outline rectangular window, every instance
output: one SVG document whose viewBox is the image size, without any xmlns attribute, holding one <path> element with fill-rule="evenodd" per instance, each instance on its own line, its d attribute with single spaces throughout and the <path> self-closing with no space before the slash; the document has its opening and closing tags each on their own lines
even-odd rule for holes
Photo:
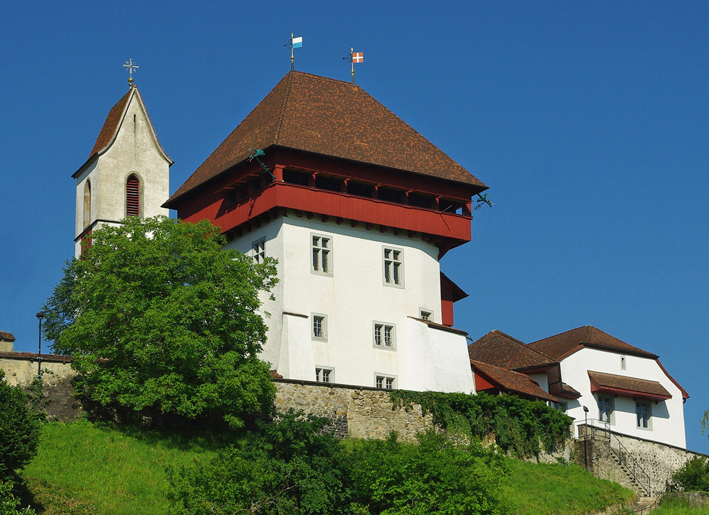
<svg viewBox="0 0 709 515">
<path fill-rule="evenodd" d="M 395 348 L 396 341 L 395 340 L 395 325 L 376 322 L 374 324 L 374 346 L 391 349 Z"/>
<path fill-rule="evenodd" d="M 260 239 L 252 244 L 253 258 L 256 263 L 263 263 L 266 256 L 265 251 L 265 239 Z"/>
<path fill-rule="evenodd" d="M 607 397 L 598 397 L 599 417 L 599 421 L 606 423 L 612 423 L 612 418 L 613 406 L 611 398 Z"/>
<path fill-rule="evenodd" d="M 433 321 L 433 313 L 431 310 L 427 310 L 422 308 L 420 310 L 419 317 L 421 320 L 432 321 Z"/>
<path fill-rule="evenodd" d="M 316 369 L 316 378 L 317 382 L 330 383 L 334 382 L 334 368 L 318 367 Z"/>
<path fill-rule="evenodd" d="M 327 341 L 327 315 L 321 314 L 312 314 L 312 339 L 322 341 Z"/>
<path fill-rule="evenodd" d="M 386 285 L 402 287 L 404 283 L 403 278 L 403 274 L 404 270 L 403 265 L 403 250 L 385 247 L 383 250 L 384 282 Z"/>
<path fill-rule="evenodd" d="M 621 359 L 621 370 L 626 370 L 626 358 L 625 356 L 621 356 L 620 361 Z"/>
<path fill-rule="evenodd" d="M 380 375 L 375 375 L 375 384 L 376 388 L 381 389 L 391 390 L 396 388 L 396 379 L 395 377 Z"/>
<path fill-rule="evenodd" d="M 650 404 L 647 402 L 636 402 L 637 427 L 643 429 L 650 429 Z"/>
<path fill-rule="evenodd" d="M 313 272 L 325 275 L 332 275 L 332 239 L 329 237 L 320 235 L 312 234 L 312 270 Z"/>
</svg>

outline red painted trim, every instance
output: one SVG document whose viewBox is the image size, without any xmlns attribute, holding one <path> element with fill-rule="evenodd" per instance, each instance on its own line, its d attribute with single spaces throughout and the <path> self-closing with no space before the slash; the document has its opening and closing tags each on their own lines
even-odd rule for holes
<svg viewBox="0 0 709 515">
<path fill-rule="evenodd" d="M 458 246 L 471 240 L 470 217 L 445 213 L 389 202 L 287 183 L 275 182 L 236 204 L 228 205 L 222 195 L 215 194 L 196 197 L 182 204 L 178 210 L 178 217 L 187 222 L 194 222 L 205 219 L 221 227 L 222 232 L 230 231 L 275 208 L 285 208 L 328 216 L 345 218 L 369 224 L 384 225 L 391 227 L 434 235 L 445 239 L 446 243 Z"/>
<path fill-rule="evenodd" d="M 482 391 L 496 388 L 501 389 L 499 385 L 494 384 L 484 377 L 476 370 L 474 368 L 475 383 L 475 387 L 476 391 Z"/>
<path fill-rule="evenodd" d="M 286 168 L 297 169 L 315 174 L 322 173 L 340 177 L 341 179 L 362 181 L 370 184 L 394 188 L 406 192 L 421 193 L 453 200 L 465 204 L 469 204 L 471 197 L 487 188 L 419 174 L 364 163 L 352 162 L 328 156 L 305 153 L 277 147 L 264 148 L 266 155 L 262 160 L 269 169 L 274 170 L 277 180 L 281 180 L 276 170 Z M 255 162 L 242 161 L 196 188 L 187 192 L 179 197 L 165 203 L 164 207 L 180 211 L 184 204 L 194 199 L 243 182 L 249 175 L 257 175 L 261 173 L 260 165 Z"/>
<path fill-rule="evenodd" d="M 657 363 L 661 369 L 674 385 L 678 387 L 682 394 L 683 399 L 688 399 L 689 395 L 687 391 L 668 373 L 658 358 L 656 361 Z"/>
</svg>

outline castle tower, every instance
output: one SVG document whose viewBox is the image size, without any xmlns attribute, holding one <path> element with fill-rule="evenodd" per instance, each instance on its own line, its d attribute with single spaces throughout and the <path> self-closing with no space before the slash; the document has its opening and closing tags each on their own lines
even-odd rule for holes
<svg viewBox="0 0 709 515">
<path fill-rule="evenodd" d="M 91 239 L 91 233 L 105 224 L 115 225 L 128 216 L 150 217 L 160 215 L 168 216 L 169 210 L 160 206 L 169 196 L 169 168 L 173 163 L 160 145 L 138 88 L 132 82 L 129 90 L 110 110 L 88 159 L 72 176 L 76 181 L 75 257 L 80 256 L 82 241 Z"/>
<path fill-rule="evenodd" d="M 268 256 L 276 258 L 279 281 L 272 300 L 264 299 L 264 311 L 269 313 L 267 340 L 261 356 L 284 378 L 387 388 L 474 392 L 465 332 L 453 329 L 453 302 L 467 295 L 440 271 L 439 259 L 449 250 L 471 240 L 471 197 L 488 187 L 356 85 L 291 70 L 164 205 L 178 211 L 178 217 L 186 221 L 210 220 L 226 233 L 230 246 L 252 256 L 257 262 Z"/>
</svg>

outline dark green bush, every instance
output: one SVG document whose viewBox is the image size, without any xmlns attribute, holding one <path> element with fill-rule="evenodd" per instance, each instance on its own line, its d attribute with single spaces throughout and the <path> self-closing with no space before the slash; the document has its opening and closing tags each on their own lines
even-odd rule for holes
<svg viewBox="0 0 709 515">
<path fill-rule="evenodd" d="M 503 515 L 508 511 L 500 496 L 500 483 L 505 474 L 503 457 L 476 445 L 457 445 L 445 435 L 433 433 L 421 436 L 418 445 L 398 442 L 395 436 L 386 441 L 366 440 L 337 441 L 326 429 L 327 420 L 300 416 L 292 412 L 282 416 L 277 423 L 261 424 L 259 431 L 249 437 L 244 445 L 231 448 L 213 461 L 168 471 L 169 485 L 168 496 L 174 514 L 219 515 L 243 512 L 266 514 L 458 514 Z"/>
<path fill-rule="evenodd" d="M 496 444 L 503 450 L 521 457 L 538 455 L 540 451 L 540 441 L 546 450 L 551 451 L 568 437 L 572 419 L 559 411 L 548 406 L 543 401 L 529 401 L 509 394 L 491 395 L 482 392 L 475 395 L 459 393 L 417 392 L 397 390 L 390 393 L 395 406 L 409 407 L 413 404 L 419 404 L 425 413 L 432 413 L 434 423 L 453 433 L 468 435 L 476 439 L 482 439 L 494 434 Z"/>
<path fill-rule="evenodd" d="M 683 467 L 673 474 L 672 479 L 676 485 L 687 491 L 698 491 L 709 492 L 709 460 L 704 457 L 695 456 L 684 464 Z"/>
<path fill-rule="evenodd" d="M 0 369 L 0 481 L 10 480 L 15 477 L 16 470 L 25 466 L 35 456 L 39 440 L 40 424 L 38 415 L 30 410 L 25 393 L 20 388 L 8 385 L 4 380 L 4 372 Z"/>
</svg>

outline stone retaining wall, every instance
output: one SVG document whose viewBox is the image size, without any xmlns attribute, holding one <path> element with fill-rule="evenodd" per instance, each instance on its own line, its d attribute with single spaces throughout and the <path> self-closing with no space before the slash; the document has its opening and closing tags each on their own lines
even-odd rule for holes
<svg viewBox="0 0 709 515">
<path fill-rule="evenodd" d="M 303 381 L 296 381 L 277 379 L 275 383 L 277 391 L 275 405 L 276 411 L 285 412 L 290 408 L 310 414 L 331 419 L 338 435 L 359 438 L 384 439 L 393 431 L 397 432 L 400 440 L 413 441 L 417 432 L 426 430 L 434 427 L 431 414 L 423 416 L 420 406 L 416 405 L 408 411 L 402 408 L 394 409 L 388 391 L 364 387 L 333 385 Z"/>
<path fill-rule="evenodd" d="M 707 457 L 705 455 L 674 446 L 633 437 L 610 431 L 605 438 L 600 434 L 605 432 L 594 431 L 594 438 L 585 443 L 583 439 L 585 432 L 581 427 L 578 432 L 582 439 L 577 441 L 577 450 L 576 455 L 578 464 L 582 466 L 588 465 L 589 470 L 596 476 L 614 481 L 626 487 L 638 490 L 637 486 L 632 482 L 618 464 L 610 447 L 618 449 L 618 441 L 628 453 L 632 455 L 641 469 L 649 476 L 650 486 L 653 495 L 657 495 L 663 492 L 671 481 L 671 476 L 678 470 L 690 459 L 697 456 Z M 587 447 L 588 451 L 588 462 L 583 458 Z"/>
<path fill-rule="evenodd" d="M 20 386 L 25 387 L 29 386 L 36 377 L 38 372 L 38 364 L 41 358 L 41 369 L 44 383 L 53 384 L 72 377 L 76 374 L 71 368 L 71 357 L 19 352 L 0 352 L 0 369 L 5 372 L 5 381 L 12 386 Z"/>
</svg>

